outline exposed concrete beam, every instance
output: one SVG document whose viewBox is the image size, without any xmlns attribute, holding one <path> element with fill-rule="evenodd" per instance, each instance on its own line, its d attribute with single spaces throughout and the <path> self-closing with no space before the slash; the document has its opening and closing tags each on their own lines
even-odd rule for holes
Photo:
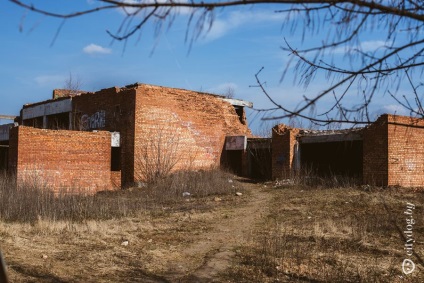
<svg viewBox="0 0 424 283">
<path fill-rule="evenodd" d="M 65 99 L 53 101 L 48 101 L 42 104 L 30 105 L 25 106 L 22 111 L 22 119 L 24 120 L 51 115 L 69 112 L 73 111 L 72 110 L 72 98 L 67 98 L 69 99 Z"/>
<path fill-rule="evenodd" d="M 235 106 L 240 106 L 252 108 L 253 107 L 253 103 L 248 101 L 237 99 L 223 98 L 221 99 Z"/>
<path fill-rule="evenodd" d="M 5 115 L 1 115 L 0 113 L 0 119 L 10 120 L 14 120 L 17 116 Z"/>
</svg>

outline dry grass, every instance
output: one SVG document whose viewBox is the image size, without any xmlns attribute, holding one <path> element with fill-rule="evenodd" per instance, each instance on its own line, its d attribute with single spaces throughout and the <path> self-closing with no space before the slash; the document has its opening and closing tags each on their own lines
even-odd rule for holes
<svg viewBox="0 0 424 283">
<path fill-rule="evenodd" d="M 424 282 L 422 239 L 424 235 L 423 209 L 424 193 L 402 188 L 381 189 L 365 187 L 331 188 L 292 184 L 274 188 L 264 184 L 241 184 L 230 175 L 218 171 L 204 172 L 179 172 L 145 188 L 101 193 L 94 196 L 53 195 L 47 190 L 34 190 L 29 186 L 15 189 L 8 180 L 0 179 L 0 245 L 8 265 L 10 278 L 15 282 L 190 282 L 194 275 L 211 273 L 210 282 Z M 416 222 L 413 228 L 415 254 L 410 257 L 416 264 L 416 270 L 407 276 L 402 274 L 401 263 L 407 257 L 404 247 L 405 212 L 407 202 L 416 204 L 413 215 Z M 212 267 L 221 265 L 229 268 L 219 276 Z M 235 191 L 243 191 L 243 197 L 234 196 Z M 183 192 L 189 192 L 190 196 L 183 197 Z M 129 245 L 122 245 L 127 240 Z"/>
<path fill-rule="evenodd" d="M 424 200 L 424 193 L 406 189 L 368 189 L 353 188 L 321 189 L 305 187 L 288 187 L 275 189 L 275 197 L 270 212 L 261 229 L 257 231 L 250 244 L 241 248 L 241 252 L 238 257 L 238 262 L 227 277 L 231 282 L 402 282 L 424 282 L 423 263 L 421 259 L 424 255 L 421 247 L 424 230 L 422 204 Z M 405 240 L 402 234 L 406 225 L 404 212 L 408 201 L 415 204 L 414 217 L 417 222 L 413 228 L 415 242 L 414 249 L 416 254 L 410 258 L 415 262 L 417 270 L 405 277 L 401 270 L 402 261 L 408 257 L 404 249 Z"/>
<path fill-rule="evenodd" d="M 208 242 L 204 235 L 221 215 L 221 210 L 231 210 L 233 206 L 244 202 L 244 198 L 233 195 L 235 191 L 244 191 L 241 184 L 234 180 L 233 176 L 219 170 L 195 172 L 181 172 L 158 182 L 153 186 L 113 192 L 105 192 L 92 196 L 67 195 L 63 194 L 55 196 L 48 190 L 33 190 L 31 186 L 16 187 L 7 179 L 1 179 L 0 202 L 0 245 L 5 257 L 11 282 L 167 282 L 167 277 L 183 276 L 202 263 L 203 249 L 206 245 L 199 245 L 202 251 L 196 252 L 187 251 L 188 247 L 200 238 Z M 191 192 L 190 197 L 183 197 L 182 192 Z"/>
<path fill-rule="evenodd" d="M 49 188 L 41 186 L 36 182 L 19 186 L 14 183 L 12 179 L 3 174 L 0 178 L 0 220 L 8 222 L 22 222 L 33 223 L 39 220 L 81 222 L 89 220 L 104 220 L 129 217 L 135 217 L 141 214 L 162 212 L 166 206 L 168 211 L 176 211 L 207 208 L 203 199 L 208 196 L 231 195 L 243 189 L 232 180 L 233 176 L 227 173 L 217 170 L 195 172 L 177 172 L 143 188 L 136 188 L 125 190 L 102 192 L 95 195 L 85 195 L 77 194 L 78 190 L 67 190 L 55 195 Z"/>
</svg>

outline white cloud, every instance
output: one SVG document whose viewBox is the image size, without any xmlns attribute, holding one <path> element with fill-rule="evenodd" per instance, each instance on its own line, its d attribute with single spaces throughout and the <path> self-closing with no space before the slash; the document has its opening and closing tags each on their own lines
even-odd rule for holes
<svg viewBox="0 0 424 283">
<path fill-rule="evenodd" d="M 172 1 L 168 0 L 122 0 L 121 2 L 128 4 L 147 4 L 152 3 L 150 4 L 159 3 L 168 3 Z M 136 7 L 123 7 L 118 10 L 121 14 L 126 15 L 131 15 L 135 13 L 140 9 Z M 190 14 L 193 10 L 192 8 L 188 7 L 180 7 L 178 8 L 173 8 L 173 12 L 180 15 L 185 15 Z M 141 17 L 145 16 L 148 12 L 150 12 L 152 8 L 147 8 L 142 12 L 137 15 Z M 190 1 L 186 0 L 180 0 L 176 1 L 174 0 L 173 3 L 187 3 Z"/>
<path fill-rule="evenodd" d="M 83 52 L 87 54 L 111 54 L 112 52 L 112 50 L 108 48 L 103 47 L 92 43 L 88 45 L 83 48 Z"/>
<path fill-rule="evenodd" d="M 204 39 L 206 41 L 211 41 L 215 40 L 224 36 L 230 32 L 240 27 L 248 24 L 251 25 L 255 25 L 259 23 L 276 22 L 282 23 L 287 15 L 270 11 L 256 11 L 245 12 L 247 11 L 234 11 L 227 14 L 226 18 L 221 18 L 215 19 L 212 26 L 210 30 L 205 30 Z"/>
</svg>

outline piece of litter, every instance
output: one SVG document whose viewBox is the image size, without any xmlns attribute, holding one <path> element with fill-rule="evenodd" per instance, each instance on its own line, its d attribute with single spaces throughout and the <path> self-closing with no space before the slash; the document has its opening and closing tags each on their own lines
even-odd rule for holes
<svg viewBox="0 0 424 283">
<path fill-rule="evenodd" d="M 182 195 L 183 197 L 187 197 L 191 195 L 189 192 L 183 192 Z"/>
</svg>

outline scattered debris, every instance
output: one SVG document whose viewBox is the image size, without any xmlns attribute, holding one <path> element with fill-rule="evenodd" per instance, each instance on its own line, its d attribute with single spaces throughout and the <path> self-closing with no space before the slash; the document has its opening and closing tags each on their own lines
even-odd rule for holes
<svg viewBox="0 0 424 283">
<path fill-rule="evenodd" d="M 215 197 L 214 200 L 215 202 L 219 202 L 223 200 L 222 199 L 218 197 Z"/>
<path fill-rule="evenodd" d="M 154 241 L 151 239 L 150 239 L 146 242 L 151 243 Z"/>
<path fill-rule="evenodd" d="M 40 257 L 43 259 L 47 259 L 48 257 L 48 256 L 44 254 Z"/>
<path fill-rule="evenodd" d="M 233 183 L 233 180 L 232 179 L 228 179 L 229 184 L 230 183 Z"/>
<path fill-rule="evenodd" d="M 191 196 L 191 193 L 187 192 L 183 192 L 182 195 L 183 197 L 187 197 Z"/>
<path fill-rule="evenodd" d="M 147 188 L 147 183 L 139 181 L 138 183 L 137 181 L 137 187 L 140 188 Z"/>
<path fill-rule="evenodd" d="M 126 240 L 122 242 L 121 245 L 124 246 L 128 246 L 129 242 L 130 241 Z"/>
<path fill-rule="evenodd" d="M 284 186 L 291 186 L 295 185 L 294 180 L 290 179 L 285 179 L 283 180 L 276 180 L 273 185 L 274 188 Z"/>
<path fill-rule="evenodd" d="M 362 187 L 362 191 L 363 190 L 367 192 L 371 191 L 371 186 L 369 185 L 363 185 Z"/>
<path fill-rule="evenodd" d="M 240 192 L 236 192 L 235 195 L 237 196 L 241 196 L 244 195 Z"/>
</svg>

